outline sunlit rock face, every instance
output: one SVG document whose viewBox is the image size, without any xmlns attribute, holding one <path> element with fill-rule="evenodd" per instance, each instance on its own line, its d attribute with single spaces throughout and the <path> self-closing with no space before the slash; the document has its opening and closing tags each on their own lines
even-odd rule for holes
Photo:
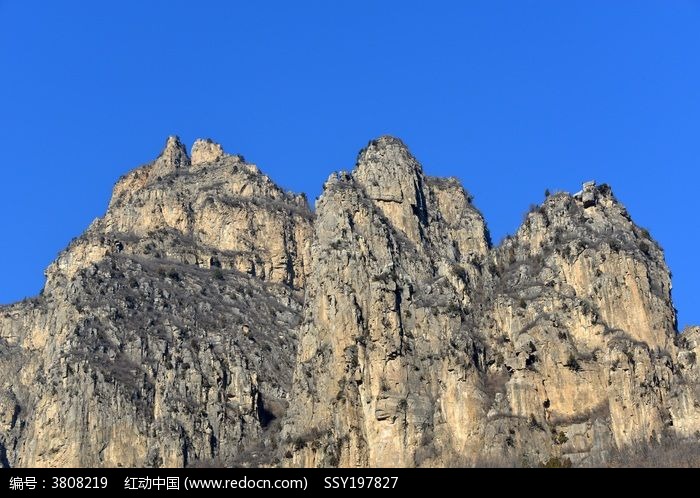
<svg viewBox="0 0 700 498">
<path fill-rule="evenodd" d="M 518 232 L 493 248 L 483 218 L 458 180 L 429 177 L 402 141 L 386 135 L 368 143 L 351 171 L 331 174 L 313 212 L 303 196 L 284 191 L 254 165 L 209 139 L 198 139 L 189 152 L 177 137 L 170 137 L 158 159 L 123 176 L 116 184 L 109 209 L 51 263 L 41 296 L 0 309 L 0 456 L 1 466 L 181 466 L 206 465 L 331 466 L 440 466 L 498 464 L 538 465 L 548 461 L 600 466 L 625 449 L 652 441 L 694 443 L 700 433 L 699 369 L 700 333 L 696 327 L 677 335 L 669 272 L 659 245 L 634 222 L 608 186 L 587 182 L 579 194 L 555 193 L 528 214 Z"/>
</svg>

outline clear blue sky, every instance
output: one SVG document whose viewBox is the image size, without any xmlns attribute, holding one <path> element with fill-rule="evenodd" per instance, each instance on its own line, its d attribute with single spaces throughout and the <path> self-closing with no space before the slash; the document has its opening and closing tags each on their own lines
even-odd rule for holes
<svg viewBox="0 0 700 498">
<path fill-rule="evenodd" d="M 700 4 L 699 0 L 539 1 L 244 1 L 129 1 L 113 2 L 0 0 L 0 137 L 2 173 L 0 184 L 0 302 L 7 303 L 38 292 L 43 284 L 43 270 L 67 243 L 105 210 L 113 183 L 121 174 L 155 157 L 169 134 L 179 134 L 188 145 L 197 137 L 213 137 L 231 152 L 242 153 L 283 186 L 315 197 L 331 170 L 352 168 L 357 151 L 371 138 L 387 133 L 402 137 L 430 174 L 459 176 L 483 211 L 496 241 L 516 229 L 529 205 L 542 200 L 544 189 L 576 191 L 584 180 L 608 181 L 639 224 L 648 227 L 664 248 L 674 276 L 674 295 L 682 324 L 700 323 L 697 288 L 700 284 L 698 210 L 700 147 Z"/>
</svg>

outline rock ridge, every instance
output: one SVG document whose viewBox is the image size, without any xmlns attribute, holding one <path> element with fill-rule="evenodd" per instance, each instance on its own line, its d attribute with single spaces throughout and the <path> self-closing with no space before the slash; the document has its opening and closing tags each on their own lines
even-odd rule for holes
<svg viewBox="0 0 700 498">
<path fill-rule="evenodd" d="M 212 139 L 196 139 L 189 153 L 178 137 L 170 136 L 158 158 L 118 179 L 107 212 L 67 247 L 47 269 L 47 282 L 41 295 L 0 310 L 0 466 L 136 466 L 175 467 L 199 465 L 384 467 L 571 464 L 582 466 L 608 465 L 641 446 L 688 448 L 700 444 L 700 327 L 678 333 L 669 272 L 661 247 L 634 221 L 608 185 L 587 181 L 578 193 L 554 193 L 529 211 L 518 231 L 493 247 L 484 218 L 458 179 L 430 177 L 402 140 L 386 135 L 371 141 L 359 154 L 352 170 L 331 174 L 313 212 L 304 196 L 285 191 L 240 155 L 229 154 Z"/>
</svg>

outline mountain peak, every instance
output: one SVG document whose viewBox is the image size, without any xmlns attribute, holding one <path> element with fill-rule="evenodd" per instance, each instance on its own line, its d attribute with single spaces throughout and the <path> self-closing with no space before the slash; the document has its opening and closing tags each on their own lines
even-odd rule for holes
<svg viewBox="0 0 700 498">
<path fill-rule="evenodd" d="M 172 135 L 167 138 L 165 146 L 161 153 L 161 157 L 171 157 L 175 159 L 179 159 L 183 157 L 188 157 L 186 148 L 177 135 Z"/>
<path fill-rule="evenodd" d="M 185 146 L 177 135 L 172 135 L 167 138 L 166 143 L 161 153 L 154 163 L 153 172 L 160 176 L 166 175 L 178 169 L 190 167 L 190 160 Z"/>
<path fill-rule="evenodd" d="M 395 146 L 407 149 L 409 148 L 406 145 L 400 138 L 390 135 L 382 135 L 370 141 L 368 145 L 370 147 L 376 147 L 378 148 Z"/>
<path fill-rule="evenodd" d="M 585 466 L 615 464 L 631 449 L 662 451 L 664 456 L 700 455 L 697 435 L 700 430 L 700 328 L 677 337 L 670 276 L 661 250 L 647 231 L 635 224 L 607 186 L 587 182 L 579 194 L 556 193 L 532 208 L 518 232 L 493 249 L 488 242 L 485 221 L 456 180 L 427 177 L 402 140 L 388 136 L 376 138 L 360 153 L 354 172 L 333 174 L 314 214 L 303 198 L 284 191 L 256 168 L 207 139 L 194 142 L 191 161 L 179 139 L 173 136 L 155 161 L 120 178 L 107 213 L 71 244 L 50 267 L 42 296 L 0 310 L 0 466 L 37 467 L 226 465 L 356 467 L 477 465 L 481 463 L 539 466 L 553 461 Z"/>
<path fill-rule="evenodd" d="M 394 137 L 386 135 L 373 140 L 359 153 L 353 177 L 364 186 L 371 198 L 378 200 L 401 202 L 409 191 L 413 191 L 418 177 L 423 178 L 422 168 L 403 141 Z"/>
<path fill-rule="evenodd" d="M 358 167 L 364 164 L 380 161 L 390 164 L 398 165 L 399 164 L 412 161 L 417 163 L 413 157 L 409 149 L 403 141 L 396 137 L 388 135 L 384 135 L 370 141 L 367 146 L 360 151 L 357 160 Z"/>
<path fill-rule="evenodd" d="M 208 138 L 204 139 L 197 139 L 194 143 L 191 150 L 191 162 L 193 166 L 197 166 L 201 164 L 215 162 L 222 158 L 226 155 L 221 145 Z"/>
</svg>

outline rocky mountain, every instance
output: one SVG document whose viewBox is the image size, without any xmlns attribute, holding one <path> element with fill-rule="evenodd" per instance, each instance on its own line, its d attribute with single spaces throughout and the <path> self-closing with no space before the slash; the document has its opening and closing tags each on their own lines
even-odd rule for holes
<svg viewBox="0 0 700 498">
<path fill-rule="evenodd" d="M 303 196 L 284 191 L 253 165 L 210 140 L 197 140 L 189 153 L 177 137 L 170 137 L 158 159 L 125 175 L 117 182 L 107 213 L 70 244 L 47 270 L 46 285 L 40 296 L 0 309 L 0 466 L 185 466 L 210 465 L 327 466 L 436 466 L 569 464 L 605 466 L 635 448 L 657 445 L 696 445 L 700 438 L 700 327 L 678 334 L 671 294 L 671 278 L 661 249 L 645 229 L 638 227 L 607 185 L 587 183 L 578 194 L 556 193 L 531 210 L 517 233 L 494 248 L 483 218 L 458 180 L 429 177 L 401 141 L 387 136 L 373 141 L 360 153 L 353 171 L 331 174 L 313 212 Z"/>
</svg>

